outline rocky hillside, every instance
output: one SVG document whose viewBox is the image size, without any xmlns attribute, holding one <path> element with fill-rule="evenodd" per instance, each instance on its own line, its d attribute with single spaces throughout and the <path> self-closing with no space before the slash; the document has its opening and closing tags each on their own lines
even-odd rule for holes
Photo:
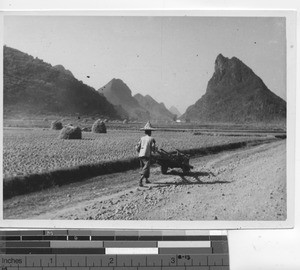
<svg viewBox="0 0 300 270">
<path fill-rule="evenodd" d="M 229 59 L 220 54 L 215 61 L 215 71 L 207 86 L 206 93 L 193 105 L 189 107 L 181 119 L 203 122 L 236 123 L 268 123 L 272 122 L 281 123 L 285 123 L 286 117 L 286 102 L 269 90 L 262 80 L 246 65 L 241 61 L 235 57 Z"/>
<path fill-rule="evenodd" d="M 123 114 L 125 109 L 126 113 L 127 112 L 129 119 L 134 120 L 141 120 L 146 121 L 150 119 L 150 113 L 146 109 L 141 106 L 137 100 L 133 97 L 130 89 L 122 80 L 114 78 L 107 84 L 99 89 L 98 88 L 98 92 L 106 97 L 108 101 L 117 106 L 119 106 L 119 110 L 123 110 Z"/>
<path fill-rule="evenodd" d="M 65 69 L 63 65 L 58 65 L 54 66 L 54 68 L 64 73 L 73 77 L 74 77 L 74 76 L 70 70 Z"/>
<path fill-rule="evenodd" d="M 176 119 L 176 115 L 172 114 L 165 106 L 164 103 L 159 103 L 150 96 L 148 95 L 144 96 L 140 94 L 136 94 L 134 97 L 142 107 L 149 111 L 151 120 L 160 121 L 172 121 Z"/>
<path fill-rule="evenodd" d="M 120 118 L 113 105 L 110 103 L 94 89 L 86 85 L 74 77 L 72 73 L 60 65 L 54 67 L 37 58 L 31 56 L 18 50 L 4 46 L 4 115 L 13 115 L 17 113 L 38 115 L 57 114 L 63 115 L 68 114 L 101 115 L 113 118 Z"/>
</svg>

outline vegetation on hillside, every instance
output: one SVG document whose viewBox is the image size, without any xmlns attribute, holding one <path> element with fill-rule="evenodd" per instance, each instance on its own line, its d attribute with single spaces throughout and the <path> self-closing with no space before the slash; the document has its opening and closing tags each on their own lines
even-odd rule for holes
<svg viewBox="0 0 300 270">
<path fill-rule="evenodd" d="M 113 105 L 109 103 L 106 99 L 91 87 L 76 79 L 70 71 L 65 70 L 62 66 L 54 67 L 44 61 L 12 48 L 4 46 L 4 115 L 12 115 L 17 112 L 21 112 L 25 114 L 41 115 L 54 114 L 99 115 L 105 115 L 112 118 L 120 118 Z"/>
</svg>

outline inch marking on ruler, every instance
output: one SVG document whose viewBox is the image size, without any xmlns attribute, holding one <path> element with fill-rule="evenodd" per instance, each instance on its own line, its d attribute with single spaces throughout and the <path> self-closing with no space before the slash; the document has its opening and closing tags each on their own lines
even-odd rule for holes
<svg viewBox="0 0 300 270">
<path fill-rule="evenodd" d="M 115 266 L 129 266 L 138 267 L 161 266 L 198 266 L 203 266 L 207 265 L 216 266 L 226 266 L 230 263 L 228 261 L 229 257 L 228 254 L 220 254 L 216 255 L 210 254 L 205 254 L 199 255 L 195 254 L 187 255 L 188 254 L 180 255 L 136 255 L 132 256 L 128 255 L 118 255 L 112 256 L 104 255 L 94 256 L 97 260 L 88 262 L 88 255 L 82 255 L 78 256 L 74 255 L 55 255 L 55 262 L 51 265 L 48 257 L 44 255 L 43 256 L 27 255 L 22 258 L 19 256 L 13 256 L 7 257 L 7 263 L 5 263 L 5 259 L 2 255 L 2 267 L 50 267 L 84 267 Z M 29 257 L 31 262 L 29 264 Z"/>
</svg>

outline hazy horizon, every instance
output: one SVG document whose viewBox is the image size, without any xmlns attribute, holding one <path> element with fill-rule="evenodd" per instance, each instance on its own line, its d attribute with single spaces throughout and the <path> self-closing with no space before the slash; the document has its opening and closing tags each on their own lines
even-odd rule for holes
<svg viewBox="0 0 300 270">
<path fill-rule="evenodd" d="M 187 107 L 195 103 L 205 92 L 208 81 L 212 76 L 214 69 L 214 62 L 219 52 L 229 58 L 234 56 L 238 58 L 251 68 L 264 82 L 269 89 L 277 95 L 286 100 L 286 40 L 285 19 L 270 17 L 263 18 L 251 17 L 127 17 L 41 16 L 4 16 L 4 44 L 39 58 L 54 66 L 60 64 L 72 72 L 75 77 L 97 90 L 114 78 L 122 79 L 132 91 L 132 95 L 139 93 L 143 95 L 149 95 L 159 102 L 163 102 L 168 109 L 173 105 L 183 114 Z"/>
</svg>

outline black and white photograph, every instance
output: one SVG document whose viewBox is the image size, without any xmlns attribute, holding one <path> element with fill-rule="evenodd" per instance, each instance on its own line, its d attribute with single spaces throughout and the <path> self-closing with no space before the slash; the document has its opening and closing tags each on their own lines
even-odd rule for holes
<svg viewBox="0 0 300 270">
<path fill-rule="evenodd" d="M 287 221 L 287 213 L 287 52 L 287 24 L 285 16 L 84 16 L 51 15 L 4 15 L 3 22 L 3 220 L 66 220 L 197 221 Z"/>
</svg>

